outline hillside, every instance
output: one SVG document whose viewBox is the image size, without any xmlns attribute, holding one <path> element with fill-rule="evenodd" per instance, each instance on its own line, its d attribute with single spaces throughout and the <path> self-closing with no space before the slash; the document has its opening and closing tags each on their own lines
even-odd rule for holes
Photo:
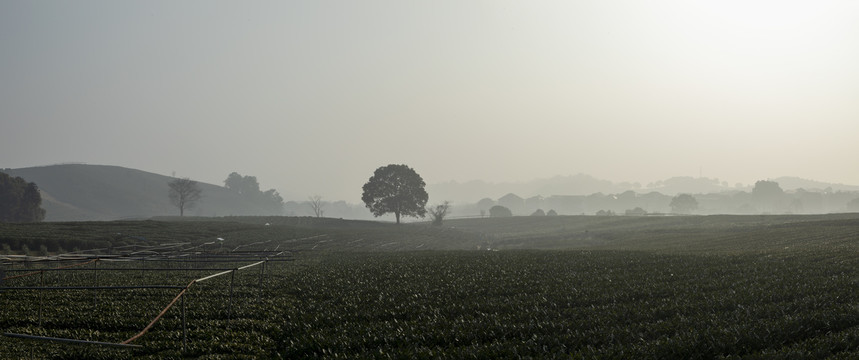
<svg viewBox="0 0 859 360">
<path fill-rule="evenodd" d="M 172 177 L 116 166 L 72 164 L 45 166 L 2 170 L 8 175 L 21 177 L 38 185 L 42 193 L 43 202 L 42 206 L 46 211 L 46 221 L 93 221 L 151 217 L 177 214 L 177 209 L 168 201 L 168 185 Z M 260 215 L 253 203 L 221 186 L 204 183 L 200 183 L 203 197 L 194 208 L 187 210 L 186 214 L 195 216 Z"/>
</svg>

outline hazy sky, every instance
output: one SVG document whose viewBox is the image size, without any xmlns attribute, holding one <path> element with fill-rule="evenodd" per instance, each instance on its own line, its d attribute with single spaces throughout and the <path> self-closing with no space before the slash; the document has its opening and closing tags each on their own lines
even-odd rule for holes
<svg viewBox="0 0 859 360">
<path fill-rule="evenodd" d="M 734 185 L 783 175 L 859 185 L 859 2 L 855 1 L 408 1 L 4 1 L 0 3 L 0 166 L 13 168 L 69 162 L 116 165 L 221 184 L 231 171 L 257 176 L 263 189 L 276 188 L 288 199 L 302 200 L 313 194 L 359 202 L 361 187 L 377 167 L 392 163 L 409 164 L 429 183 L 480 179 L 496 182 L 585 173 L 604 179 L 645 183 L 674 176 L 713 176 Z"/>
</svg>

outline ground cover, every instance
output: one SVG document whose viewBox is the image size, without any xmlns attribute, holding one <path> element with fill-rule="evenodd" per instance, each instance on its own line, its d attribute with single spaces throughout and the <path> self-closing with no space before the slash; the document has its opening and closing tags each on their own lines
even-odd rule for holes
<svg viewBox="0 0 859 360">
<path fill-rule="evenodd" d="M 294 251 L 295 261 L 269 265 L 261 288 L 257 271 L 237 272 L 233 307 L 229 308 L 228 276 L 192 288 L 186 300 L 188 345 L 183 351 L 180 312 L 174 308 L 139 341 L 141 349 L 125 350 L 92 346 L 56 344 L 0 337 L 0 357 L 73 358 L 283 357 L 290 358 L 488 357 L 675 358 L 856 358 L 859 354 L 859 265 L 855 217 L 838 215 L 826 217 L 705 217 L 663 220 L 579 217 L 557 220 L 553 226 L 513 218 L 514 227 L 494 219 L 449 222 L 450 227 L 439 229 L 423 225 L 389 226 L 382 224 L 283 218 L 252 218 L 167 222 L 187 241 L 203 243 L 226 232 L 235 246 L 276 239 L 256 247 Z M 176 289 L 121 291 L 4 291 L 0 296 L 0 329 L 9 332 L 120 342 L 137 332 L 176 295 Z M 182 284 L 210 270 L 184 267 L 171 271 L 118 271 L 99 273 L 98 284 Z M 8 281 L 5 285 L 93 284 L 92 270 L 53 273 Z M 116 223 L 107 223 L 109 231 L 92 222 L 85 231 L 93 233 L 115 232 Z M 527 246 L 551 248 L 567 244 L 567 250 L 510 250 Z M 600 239 L 601 243 L 586 242 L 580 237 L 584 232 Z M 40 326 L 37 303 L 48 303 Z"/>
</svg>

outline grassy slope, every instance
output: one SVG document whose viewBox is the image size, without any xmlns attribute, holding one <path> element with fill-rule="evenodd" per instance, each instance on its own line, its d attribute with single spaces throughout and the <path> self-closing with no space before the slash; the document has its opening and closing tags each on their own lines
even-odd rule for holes
<svg viewBox="0 0 859 360">
<path fill-rule="evenodd" d="M 43 193 L 43 206 L 46 210 L 46 221 L 93 221 L 127 219 L 132 218 L 139 219 L 179 213 L 177 209 L 168 201 L 168 184 L 173 178 L 143 171 L 115 166 L 75 164 L 59 165 L 14 169 L 3 171 L 10 175 L 23 177 L 27 182 L 35 182 Z M 220 186 L 200 182 L 203 197 L 192 209 L 186 209 L 186 215 L 225 216 L 235 214 L 253 214 L 259 211 L 256 205 Z"/>
</svg>

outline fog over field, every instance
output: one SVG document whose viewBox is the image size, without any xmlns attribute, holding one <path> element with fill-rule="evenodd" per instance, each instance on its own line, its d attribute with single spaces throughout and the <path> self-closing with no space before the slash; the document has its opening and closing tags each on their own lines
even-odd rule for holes
<svg viewBox="0 0 859 360">
<path fill-rule="evenodd" d="M 116 165 L 220 185 L 231 171 L 258 177 L 262 189 L 276 188 L 286 200 L 305 200 L 314 193 L 330 200 L 360 201 L 361 187 L 379 166 L 406 163 L 437 189 L 452 181 L 521 184 L 532 180 L 585 174 L 615 183 L 637 184 L 642 188 L 676 176 L 712 178 L 730 188 L 751 186 L 758 180 L 790 176 L 832 183 L 858 185 L 859 123 L 859 3 L 839 1 L 729 1 L 709 2 L 663 1 L 519 2 L 515 1 L 349 2 L 291 1 L 287 2 L 165 1 L 112 2 L 86 1 L 68 2 L 3 1 L 0 5 L 0 168 L 17 168 L 71 162 Z"/>
</svg>

